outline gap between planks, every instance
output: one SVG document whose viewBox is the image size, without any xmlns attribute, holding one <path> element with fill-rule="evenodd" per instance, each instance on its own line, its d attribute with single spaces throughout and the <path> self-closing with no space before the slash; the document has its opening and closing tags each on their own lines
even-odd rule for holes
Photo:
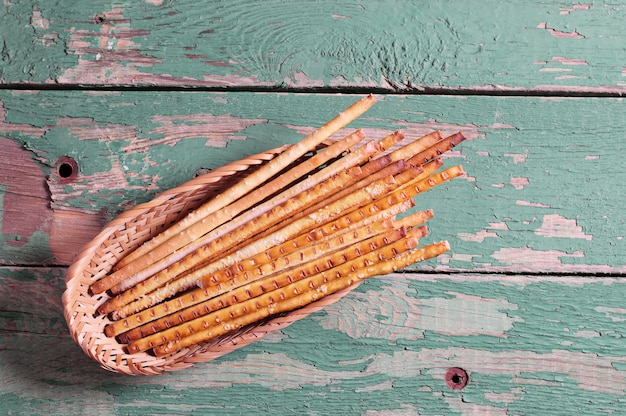
<svg viewBox="0 0 626 416">
<path fill-rule="evenodd" d="M 544 85 L 532 88 L 512 87 L 504 85 L 490 85 L 479 87 L 444 87 L 413 85 L 405 85 L 386 88 L 382 87 L 373 87 L 343 86 L 339 88 L 329 87 L 303 87 L 305 88 L 274 86 L 231 86 L 227 87 L 195 85 L 169 85 L 149 86 L 118 84 L 105 85 L 87 84 L 78 84 L 58 85 L 42 83 L 9 83 L 0 85 L 0 90 L 32 91 L 36 90 L 55 91 L 98 91 L 121 92 L 237 92 L 264 93 L 318 94 L 323 95 L 349 94 L 356 95 L 370 94 L 387 95 L 462 96 L 507 97 L 585 98 L 620 98 L 626 96 L 626 87 L 560 86 Z"/>
</svg>

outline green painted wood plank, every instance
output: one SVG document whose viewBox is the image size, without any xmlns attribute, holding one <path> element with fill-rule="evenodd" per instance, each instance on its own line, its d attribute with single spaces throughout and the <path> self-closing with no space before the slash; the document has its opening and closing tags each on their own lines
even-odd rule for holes
<svg viewBox="0 0 626 416">
<path fill-rule="evenodd" d="M 209 363 L 157 377 L 126 377 L 105 372 L 83 354 L 66 332 L 61 308 L 64 268 L 5 268 L 0 268 L 0 402 L 6 412 L 17 414 L 247 414 L 548 414 L 594 414 L 618 412 L 623 408 L 626 388 L 626 357 L 623 298 L 625 280 L 610 277 L 473 275 L 396 274 L 369 280 L 334 305 L 258 342 Z M 451 390 L 443 378 L 450 367 L 461 367 L 469 373 L 470 382 L 463 390 Z"/>
<path fill-rule="evenodd" d="M 452 252 L 421 266 L 421 270 L 506 272 L 623 273 L 626 228 L 622 206 L 626 179 L 621 132 L 626 131 L 622 99 L 545 99 L 541 98 L 386 96 L 349 128 L 361 127 L 372 138 L 379 138 L 398 128 L 414 139 L 437 128 L 448 134 L 461 130 L 471 139 L 452 152 L 445 165 L 462 164 L 469 175 L 416 198 L 418 209 L 434 208 L 436 217 L 430 221 L 432 240 L 449 239 Z M 123 209 L 188 180 L 201 168 L 211 168 L 281 144 L 295 142 L 358 98 L 350 95 L 141 92 L 94 93 L 41 91 L 33 94 L 0 92 L 0 135 L 4 149 L 14 149 L 2 155 L 29 166 L 28 171 L 2 163 L 2 243 L 0 257 L 5 264 L 69 264 L 81 245 L 90 240 L 104 224 Z M 78 162 L 79 177 L 64 184 L 57 171 L 59 157 L 70 156 Z M 28 204 L 36 215 L 24 216 L 16 215 L 15 205 Z M 27 198 L 27 188 L 45 202 L 37 205 Z"/>
<path fill-rule="evenodd" d="M 403 1 L 316 2 L 313 8 L 307 1 L 231 1 L 227 2 L 161 1 L 114 3 L 98 0 L 78 4 L 66 0 L 40 1 L 5 2 L 1 7 L 0 81 L 12 84 L 26 83 L 171 86 L 244 87 L 374 87 L 392 90 L 421 90 L 425 88 L 457 88 L 487 91 L 520 90 L 624 93 L 624 48 L 623 17 L 626 10 L 626 1 L 575 3 L 559 1 L 503 1 L 492 0 L 411 2 Z"/>
</svg>

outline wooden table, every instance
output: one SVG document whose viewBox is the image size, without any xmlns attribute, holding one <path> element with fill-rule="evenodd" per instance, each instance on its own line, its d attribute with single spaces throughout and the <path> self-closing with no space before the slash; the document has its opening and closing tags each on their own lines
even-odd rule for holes
<svg viewBox="0 0 626 416">
<path fill-rule="evenodd" d="M 134 2 L 4 1 L 0 23 L 0 411 L 9 414 L 448 414 L 621 414 L 626 404 L 625 216 L 626 166 L 623 161 L 626 120 L 622 95 L 626 92 L 626 1 L 580 3 L 549 1 L 388 1 L 332 2 L 244 1 L 210 2 L 148 0 Z M 68 335 L 61 302 L 67 268 L 82 246 L 122 210 L 191 178 L 196 173 L 280 144 L 295 142 L 361 96 L 373 92 L 380 101 L 353 125 L 375 138 L 398 128 L 413 138 L 437 129 L 447 134 L 462 130 L 469 138 L 446 159 L 446 164 L 461 163 L 468 174 L 417 199 L 419 207 L 435 209 L 435 218 L 429 222 L 433 240 L 447 239 L 453 248 L 448 254 L 400 273 L 369 280 L 338 303 L 256 343 L 214 361 L 157 377 L 133 377 L 107 373 L 84 354 Z M 469 374 L 469 384 L 453 390 L 445 380 L 457 367 Z"/>
</svg>

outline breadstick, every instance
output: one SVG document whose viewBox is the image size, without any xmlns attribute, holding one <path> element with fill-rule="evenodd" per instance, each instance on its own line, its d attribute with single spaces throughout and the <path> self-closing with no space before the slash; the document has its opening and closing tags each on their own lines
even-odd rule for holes
<svg viewBox="0 0 626 416">
<path fill-rule="evenodd" d="M 111 289 L 113 294 L 117 294 L 144 280 L 150 276 L 181 260 L 201 247 L 235 230 L 241 229 L 248 224 L 257 224 L 257 218 L 282 204 L 284 209 L 284 205 L 301 195 L 317 194 L 318 199 L 323 199 L 323 195 L 333 190 L 323 183 L 330 179 L 332 175 L 337 174 L 361 163 L 382 150 L 377 143 L 370 141 L 346 156 L 319 171 L 295 185 L 289 188 L 267 201 L 243 213 L 235 219 L 215 228 L 205 235 L 197 238 L 182 248 L 165 256 L 160 260 L 148 266 L 142 270 L 126 278 L 126 280 Z M 222 210 L 221 214 L 247 198 L 245 197 Z M 227 247 L 221 247 L 220 254 L 228 254 Z M 311 188 L 317 186 L 317 192 L 312 192 Z M 231 251 L 236 250 L 236 246 L 230 246 Z M 254 198 L 259 198 L 256 189 Z M 348 184 L 350 182 L 349 178 L 345 178 Z M 194 267 L 189 262 L 188 267 Z M 241 237 L 242 242 L 247 240 Z M 360 176 L 356 172 L 355 177 Z"/>
<path fill-rule="evenodd" d="M 407 160 L 408 163 L 414 165 L 421 165 L 430 161 L 448 151 L 456 146 L 466 139 L 464 135 L 460 132 L 458 132 L 436 143 L 432 146 L 413 156 Z"/>
<path fill-rule="evenodd" d="M 282 287 L 261 288 L 259 295 L 235 304 L 221 308 L 206 315 L 131 342 L 127 346 L 127 350 L 131 353 L 140 352 L 199 331 L 215 322 L 227 322 L 232 319 L 262 307 L 271 305 L 280 299 L 284 300 L 305 291 L 310 287 L 317 287 L 324 284 L 325 272 L 318 272 Z M 417 238 L 404 238 L 334 267 L 327 270 L 328 275 L 342 276 L 353 274 L 358 270 L 380 261 L 391 258 L 402 252 L 415 248 L 418 243 Z"/>
<path fill-rule="evenodd" d="M 413 141 L 402 147 L 391 152 L 389 155 L 393 161 L 401 160 L 405 160 L 423 151 L 438 142 L 442 139 L 442 135 L 440 131 L 434 131 L 418 139 Z"/>
<path fill-rule="evenodd" d="M 229 286 L 234 287 L 233 280 L 240 276 L 254 275 L 261 271 L 266 277 L 271 271 L 266 269 L 285 270 L 296 266 L 330 252 L 354 244 L 367 236 L 378 235 L 391 229 L 391 223 L 382 221 L 365 225 L 352 231 L 346 231 L 334 236 L 329 240 L 304 247 L 296 239 L 275 247 L 244 260 L 230 267 L 216 271 L 214 274 L 203 277 L 198 284 L 200 288 L 181 295 L 171 300 L 164 302 L 108 325 L 105 328 L 105 334 L 110 337 L 115 336 L 134 328 L 196 304 L 208 299 L 215 294 L 222 294 L 226 289 L 221 288 L 217 291 L 210 291 L 206 288 L 222 286 L 230 281 Z M 396 228 L 404 227 L 406 222 Z"/>
<path fill-rule="evenodd" d="M 352 211 L 337 219 L 316 228 L 307 229 L 297 236 L 283 242 L 277 246 L 264 248 L 263 242 L 253 242 L 248 250 L 256 255 L 267 255 L 274 259 L 294 249 L 305 247 L 317 241 L 325 241 L 335 233 L 345 230 L 355 230 L 361 227 L 381 223 L 386 227 L 392 228 L 393 222 L 388 220 L 414 206 L 413 199 L 403 200 L 398 203 L 394 200 L 378 201 L 378 209 L 370 209 L 366 211 L 359 209 Z M 172 296 L 171 293 L 184 290 L 179 285 L 179 280 L 175 280 L 166 287 L 160 288 L 112 312 L 110 316 L 112 320 L 120 320 L 156 304 L 155 299 L 164 299 Z M 432 216 L 424 212 L 423 220 L 415 224 L 421 224 Z M 217 272 L 231 267 L 230 266 L 216 268 Z M 225 259 L 225 264 L 230 264 L 230 259 Z M 221 282 L 216 278 L 215 284 Z M 187 285 L 187 281 L 183 281 L 183 285 Z M 207 274 L 213 269 L 209 268 Z M 206 267 L 216 266 L 213 264 Z"/>
<path fill-rule="evenodd" d="M 126 291 L 101 305 L 98 310 L 101 314 L 110 313 L 141 295 L 145 294 L 179 275 L 192 269 L 200 262 L 212 259 L 216 254 L 228 249 L 239 241 L 243 241 L 280 220 L 284 216 L 297 211 L 324 197 L 325 192 L 333 192 L 342 188 L 346 183 L 350 183 L 353 176 L 359 174 L 359 167 L 332 177 L 313 188 L 298 195 L 294 198 L 255 219 L 244 224 L 237 229 L 221 238 L 216 239 L 203 246 L 191 255 L 133 286 Z"/>
<path fill-rule="evenodd" d="M 372 214 L 381 210 L 381 204 L 394 205 L 412 198 L 416 195 L 455 177 L 459 176 L 464 173 L 460 166 L 455 166 L 430 176 L 426 179 L 416 180 L 412 181 L 391 193 L 381 200 L 376 200 L 363 207 L 350 212 L 359 216 L 366 216 L 365 212 Z M 183 277 L 177 281 L 178 285 L 171 285 L 160 291 L 158 295 L 147 296 L 142 299 L 143 308 L 151 306 L 163 299 L 173 296 L 179 291 L 184 290 L 192 286 L 197 278 L 201 277 L 202 273 L 207 274 L 214 272 L 206 269 L 201 272 L 195 272 Z M 320 226 L 320 230 L 327 235 L 335 231 L 332 227 L 346 227 L 350 226 L 350 215 L 345 215 L 338 218 L 337 222 Z M 305 217 L 287 226 L 285 229 L 293 227 L 293 224 L 303 223 L 311 220 L 311 217 Z M 139 311 L 135 309 L 121 315 L 123 317 Z M 273 239 L 277 235 L 275 234 L 258 241 L 265 241 L 269 238 Z M 132 294 L 127 297 L 132 300 L 138 297 Z M 126 292 L 131 292 L 141 286 L 143 283 Z M 222 267 L 227 267 L 233 263 L 227 263 Z M 128 303 L 125 299 L 122 306 Z M 381 191 L 378 195 L 387 193 Z M 314 221 L 314 223 L 322 222 L 324 221 Z M 213 263 L 210 267 L 216 267 Z M 142 293 L 147 294 L 149 290 Z M 117 306 L 110 311 L 117 309 Z M 222 258 L 220 262 L 225 261 Z M 327 214 L 323 214 L 322 218 Z M 327 227 L 326 231 L 323 227 Z"/>
<path fill-rule="evenodd" d="M 370 169 L 364 168 L 359 181 L 343 188 L 316 203 L 285 219 L 281 222 L 268 229 L 258 236 L 261 237 L 268 235 L 285 226 L 285 224 L 308 215 L 322 208 L 326 205 L 342 198 L 376 181 L 387 177 L 396 175 L 407 167 L 405 161 L 398 161 L 389 164 L 385 167 L 376 171 L 373 169 L 381 167 L 382 163 L 390 160 L 390 157 L 383 157 L 380 162 L 373 164 L 371 162 L 366 164 Z"/>
<path fill-rule="evenodd" d="M 310 280 L 306 279 L 289 286 L 278 293 L 271 292 L 265 295 L 237 305 L 230 311 L 236 318 L 226 317 L 225 321 L 215 313 L 199 319 L 195 326 L 188 325 L 173 331 L 174 337 L 160 340 L 153 344 L 153 350 L 156 356 L 163 356 L 192 345 L 206 342 L 273 315 L 292 311 L 352 285 L 362 280 L 378 275 L 387 274 L 413 264 L 439 255 L 449 250 L 449 244 L 445 241 L 400 254 L 392 258 L 366 265 L 363 269 L 354 270 L 348 269 L 347 273 L 333 269 L 316 276 Z"/>
<path fill-rule="evenodd" d="M 194 285 L 197 278 L 223 268 L 228 267 L 244 258 L 249 257 L 267 248 L 287 240 L 312 228 L 316 225 L 329 221 L 340 216 L 345 212 L 356 206 L 364 205 L 385 193 L 396 184 L 392 177 L 376 182 L 315 212 L 308 216 L 295 221 L 273 234 L 248 245 L 232 255 L 221 258 L 198 271 L 190 273 L 178 280 L 178 285 L 175 290 L 173 285 L 167 286 L 168 294 L 165 298 L 152 297 L 152 305 L 176 294 L 176 290 L 185 290 Z M 213 255 L 214 252 L 219 252 L 220 239 L 216 239 L 181 261 L 145 280 L 128 290 L 104 303 L 97 311 L 102 314 L 108 314 L 140 297 L 149 293 L 189 268 L 189 262 L 193 266 L 199 262 L 198 257 Z M 250 247 L 254 247 L 255 252 L 250 252 Z"/>
<path fill-rule="evenodd" d="M 294 282 L 339 265 L 384 246 L 395 242 L 407 235 L 404 229 L 396 229 L 359 241 L 353 245 L 336 250 L 303 263 L 296 267 L 289 268 L 279 272 L 274 272 L 271 267 L 266 267 L 268 273 L 261 272 L 261 275 L 248 279 L 244 275 L 233 279 L 232 286 L 236 288 L 231 290 L 219 288 L 214 286 L 205 289 L 206 294 L 203 300 L 179 311 L 175 311 L 164 317 L 124 333 L 119 339 L 124 343 L 128 343 L 195 319 L 209 313 L 251 298 L 261 295 L 267 291 L 282 288 Z M 425 227 L 413 229 L 411 235 L 416 238 L 421 238 L 426 232 Z"/>
<path fill-rule="evenodd" d="M 266 211 L 294 197 L 342 170 L 361 164 L 370 158 L 386 150 L 404 138 L 401 132 L 396 131 L 378 142 L 368 142 L 364 145 L 319 170 L 309 177 L 281 192 L 270 200 L 252 208 L 242 214 L 232 221 L 212 230 L 209 234 L 190 243 L 182 249 L 168 255 L 164 258 L 121 282 L 110 290 L 114 294 L 118 294 L 157 272 L 172 264 L 212 240 L 240 227 Z M 361 176 L 365 176 L 373 169 L 390 158 L 384 156 L 380 162 L 372 163 L 370 160 Z M 354 137 L 360 140 L 365 138 L 361 131 L 357 131 L 341 141 L 348 143 L 354 143 Z M 330 150 L 342 143 L 338 142 L 331 145 L 322 153 L 335 155 L 342 149 L 346 149 L 346 144 L 336 150 Z M 316 154 L 307 163 L 321 166 L 322 162 L 330 160 L 327 156 L 322 160 L 316 160 L 320 155 Z M 239 206 L 248 197 L 244 197 L 225 209 L 228 209 L 235 205 Z M 259 195 L 260 190 L 255 190 L 254 198 L 261 199 L 266 193 Z M 234 251 L 238 247 L 232 247 L 229 251 L 225 251 L 222 255 Z M 297 167 L 287 173 L 292 173 Z M 257 238 L 264 234 L 258 234 Z M 292 174 L 293 178 L 298 175 Z"/>
<path fill-rule="evenodd" d="M 413 227 L 418 226 L 424 223 L 433 217 L 434 213 L 433 210 L 425 210 L 416 212 L 400 219 L 394 219 L 392 222 L 392 228 L 401 228 L 409 229 Z"/>
<path fill-rule="evenodd" d="M 116 285 L 126 277 L 143 269 L 149 264 L 155 261 L 154 256 L 148 256 L 154 248 L 167 241 L 161 252 L 168 254 L 191 242 L 183 231 L 188 227 L 215 212 L 229 205 L 234 201 L 247 194 L 284 169 L 307 152 L 313 150 L 329 137 L 368 110 L 377 100 L 370 95 L 353 104 L 330 121 L 310 135 L 287 149 L 268 163 L 262 166 L 252 175 L 237 183 L 226 191 L 218 195 L 162 233 L 159 237 L 154 239 L 155 243 L 145 242 L 146 248 L 140 249 L 136 255 L 123 262 L 129 269 L 112 277 L 102 279 L 94 283 L 91 287 L 91 293 L 101 293 Z M 276 189 L 281 189 L 287 184 L 277 184 Z M 136 266 L 130 267 L 131 263 Z"/>
</svg>

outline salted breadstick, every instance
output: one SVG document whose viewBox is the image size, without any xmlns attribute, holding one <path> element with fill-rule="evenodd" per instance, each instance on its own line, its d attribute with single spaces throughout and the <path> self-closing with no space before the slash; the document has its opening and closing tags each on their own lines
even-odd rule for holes
<svg viewBox="0 0 626 416">
<path fill-rule="evenodd" d="M 400 160 L 406 160 L 430 147 L 442 139 L 442 135 L 440 131 L 434 131 L 430 133 L 423 136 L 416 140 L 410 142 L 404 146 L 397 149 L 393 151 L 389 154 L 393 161 Z"/>
<path fill-rule="evenodd" d="M 393 176 L 406 169 L 407 165 L 404 161 L 390 162 L 386 167 L 374 172 L 373 168 L 380 168 L 382 164 L 381 162 L 374 164 L 368 163 L 369 169 L 362 168 L 362 172 L 359 178 L 363 178 L 357 182 L 343 188 L 314 204 L 287 218 L 281 222 L 268 229 L 258 236 L 261 237 L 268 235 L 283 227 L 288 223 L 292 221 L 306 216 L 322 208 L 326 205 L 342 198 L 354 192 L 359 189 L 363 188 L 376 181 L 391 176 Z M 390 160 L 389 157 L 380 159 L 384 162 Z"/>
<path fill-rule="evenodd" d="M 354 214 L 362 216 L 367 216 L 366 212 L 374 213 L 383 210 L 380 204 L 394 205 L 411 199 L 416 195 L 455 177 L 462 175 L 464 172 L 460 166 L 455 166 L 433 175 L 425 179 L 418 180 L 419 176 L 414 181 L 387 195 L 386 192 L 380 192 L 379 195 L 386 195 L 383 199 L 371 202 L 367 205 L 352 212 Z M 135 303 L 135 308 L 141 304 L 142 308 L 149 307 L 166 298 L 173 296 L 179 291 L 185 290 L 194 284 L 195 279 L 199 278 L 203 274 L 200 272 L 194 272 L 183 278 L 177 280 L 175 285 L 171 285 L 160 290 L 158 295 L 145 296 L 140 302 Z M 331 233 L 335 231 L 332 227 L 346 227 L 350 226 L 350 215 L 344 215 L 339 218 L 337 222 L 320 226 L 320 230 L 325 233 Z M 124 313 L 119 317 L 123 317 L 136 312 L 142 309 L 133 309 L 131 310 L 123 309 Z M 293 223 L 304 222 L 311 219 L 309 216 L 295 222 Z M 137 290 L 144 282 L 129 291 Z M 203 272 L 207 274 L 214 272 L 205 269 Z M 129 296 L 128 298 L 137 299 L 135 295 Z M 264 241 L 275 236 L 275 234 L 264 239 Z M 227 267 L 233 263 L 226 263 L 223 267 Z M 332 228 L 324 231 L 324 226 Z M 145 294 L 149 293 L 149 290 L 142 293 Z M 347 223 L 341 224 L 342 220 Z M 210 267 L 215 267 L 213 263 Z M 126 305 L 127 302 L 120 306 Z M 116 306 L 113 310 L 118 309 Z M 292 224 L 286 228 L 293 226 Z"/>
<path fill-rule="evenodd" d="M 281 243 L 316 226 L 341 216 L 352 208 L 364 205 L 378 197 L 397 185 L 391 177 L 376 182 L 371 185 L 335 202 L 312 214 L 295 221 L 271 235 L 256 241 L 233 254 L 219 259 L 198 271 L 192 272 L 177 280 L 178 286 L 170 285 L 166 287 L 167 295 L 161 298 L 155 296 L 151 296 L 152 305 L 174 295 L 180 290 L 185 290 L 194 285 L 199 277 L 229 266 L 274 245 Z M 104 303 L 97 311 L 102 314 L 107 314 L 156 289 L 183 271 L 189 269 L 188 265 L 181 261 L 145 280 L 128 290 Z M 200 261 L 196 257 L 221 251 L 214 245 L 218 245 L 222 242 L 218 239 L 202 247 L 188 258 L 194 265 Z"/>
<path fill-rule="evenodd" d="M 270 200 L 254 207 L 240 215 L 235 219 L 216 228 L 201 238 L 197 238 L 182 249 L 172 253 L 141 271 L 134 274 L 131 278 L 127 278 L 110 290 L 114 294 L 118 294 L 177 261 L 211 241 L 253 220 L 259 215 L 276 206 L 283 203 L 343 170 L 362 164 L 367 160 L 386 150 L 403 139 L 402 133 L 396 131 L 378 142 L 371 141 L 324 167 L 305 179 L 281 192 Z M 361 141 L 366 137 L 359 130 L 337 143 L 332 144 L 322 154 L 337 155 L 340 150 L 348 148 L 346 144 L 339 148 L 335 149 L 341 142 L 354 143 L 354 136 Z M 380 162 L 367 162 L 363 176 L 389 158 L 384 156 Z M 322 162 L 329 160 L 328 156 L 318 160 L 320 154 L 317 154 L 305 163 L 321 166 Z M 261 191 L 271 185 L 271 183 L 255 191 L 253 197 L 259 199 L 268 194 Z M 239 206 L 253 195 L 249 195 L 222 210 L 226 211 L 234 206 Z M 288 172 L 293 178 L 298 175 L 290 173 L 301 167 L 297 166 Z M 223 255 L 238 249 L 236 247 L 232 247 L 229 251 L 225 251 Z M 268 234 L 267 230 L 265 233 L 257 234 L 257 238 Z M 285 175 L 281 175 L 281 179 L 285 182 Z M 249 206 L 250 202 L 244 205 Z"/>
<path fill-rule="evenodd" d="M 190 346 L 211 340 L 273 315 L 289 312 L 309 304 L 331 294 L 349 287 L 358 282 L 371 277 L 390 273 L 424 260 L 435 257 L 449 250 L 449 244 L 445 241 L 400 254 L 393 258 L 367 265 L 354 271 L 349 269 L 346 274 L 332 269 L 319 275 L 304 284 L 307 279 L 276 293 L 271 292 L 263 296 L 263 299 L 256 298 L 237 306 L 239 314 L 233 313 L 237 317 L 223 320 L 219 316 L 211 315 L 201 318 L 195 327 L 188 326 L 179 329 L 179 336 L 164 340 L 153 347 L 154 354 L 159 357 L 166 355 Z"/>
<path fill-rule="evenodd" d="M 205 327 L 209 326 L 216 322 L 226 322 L 236 317 L 241 316 L 260 308 L 275 303 L 278 299 L 282 301 L 307 290 L 310 286 L 317 287 L 324 283 L 325 272 L 320 272 L 293 282 L 283 287 L 277 287 L 261 288 L 259 295 L 235 304 L 221 308 L 206 315 L 131 342 L 126 347 L 129 353 L 134 353 L 144 351 L 167 342 L 175 340 L 200 331 Z M 356 270 L 392 257 L 398 254 L 417 247 L 418 242 L 416 238 L 403 238 L 398 241 L 357 257 L 327 270 L 327 274 L 342 276 L 349 274 L 354 274 Z"/>
<path fill-rule="evenodd" d="M 171 313 L 161 318 L 126 332 L 118 338 L 121 342 L 128 343 L 184 323 L 223 308 L 263 294 L 269 290 L 276 290 L 294 282 L 357 258 L 381 247 L 394 243 L 407 235 L 405 229 L 395 229 L 357 242 L 353 245 L 336 250 L 308 261 L 297 266 L 277 272 L 267 267 L 258 275 L 247 280 L 243 275 L 233 279 L 232 286 L 236 289 L 226 290 L 214 286 L 205 288 L 206 295 L 203 300 L 192 306 Z M 412 237 L 421 238 L 426 231 L 425 227 L 411 232 Z"/>
<path fill-rule="evenodd" d="M 111 289 L 112 294 L 117 294 L 174 264 L 200 248 L 234 231 L 239 230 L 250 224 L 257 224 L 258 217 L 273 209 L 285 210 L 284 206 L 302 195 L 317 195 L 318 199 L 323 199 L 323 195 L 333 190 L 325 184 L 334 175 L 339 175 L 343 171 L 355 172 L 354 178 L 359 176 L 355 169 L 349 170 L 381 151 L 377 142 L 370 141 L 342 158 L 282 192 L 269 200 L 254 207 L 234 219 L 215 228 L 205 235 L 197 238 L 182 248 L 165 256 L 160 260 L 148 266 L 142 270 L 128 277 L 118 285 Z M 222 210 L 226 211 L 247 198 L 243 198 Z M 220 255 L 228 253 L 228 247 L 221 247 Z M 230 246 L 230 251 L 237 250 L 236 246 Z M 347 181 L 346 185 L 351 182 L 349 178 L 345 178 Z M 260 198 L 257 194 L 255 189 L 255 198 Z M 241 241 L 247 241 L 247 238 L 241 238 Z M 187 263 L 190 268 L 195 267 L 191 264 Z M 311 190 L 317 186 L 316 192 Z"/>
<path fill-rule="evenodd" d="M 380 143 L 378 144 L 385 150 L 387 150 L 391 148 L 396 144 L 400 142 L 405 138 L 404 134 L 400 131 L 395 131 L 378 142 Z"/>
<path fill-rule="evenodd" d="M 276 246 L 227 268 L 216 271 L 214 274 L 203 277 L 199 283 L 200 288 L 191 291 L 110 324 L 105 327 L 105 334 L 110 337 L 115 336 L 127 331 L 201 302 L 235 287 L 234 282 L 239 276 L 244 276 L 243 281 L 246 282 L 269 274 L 295 267 L 320 256 L 353 244 L 369 236 L 375 236 L 390 230 L 392 223 L 387 221 L 382 221 L 362 226 L 354 230 L 339 233 L 328 240 L 311 245 L 307 242 L 303 243 L 298 239 Z M 406 222 L 401 225 L 396 228 L 401 228 Z"/>
<path fill-rule="evenodd" d="M 191 213 L 154 239 L 153 243 L 148 242 L 144 244 L 145 248 L 138 249 L 137 254 L 127 258 L 124 262 L 128 268 L 125 272 L 115 273 L 94 283 L 90 289 L 92 293 L 101 293 L 116 285 L 126 277 L 144 269 L 148 265 L 159 259 L 149 255 L 153 249 L 168 241 L 159 253 L 169 254 L 192 241 L 183 231 L 193 224 L 225 207 L 245 195 L 287 167 L 307 152 L 313 150 L 329 137 L 368 110 L 377 100 L 370 95 L 353 104 L 330 121 L 310 135 L 287 149 L 271 161 L 258 169 L 255 174 L 247 177 Z M 276 189 L 281 189 L 287 184 L 276 184 Z"/>
<path fill-rule="evenodd" d="M 352 177 L 359 174 L 359 168 L 355 168 L 330 178 L 313 188 L 298 195 L 294 198 L 262 215 L 254 220 L 246 223 L 237 229 L 221 238 L 216 239 L 203 246 L 191 255 L 150 277 L 139 282 L 124 292 L 101 305 L 98 310 L 100 314 L 107 314 L 130 302 L 139 296 L 145 294 L 181 274 L 193 269 L 200 262 L 211 260 L 218 254 L 231 247 L 239 241 L 244 241 L 255 234 L 281 220 L 283 216 L 296 212 L 323 198 L 326 192 L 331 193 L 340 189 L 347 183 L 352 183 Z"/>
<path fill-rule="evenodd" d="M 434 216 L 433 210 L 425 210 L 416 212 L 400 219 L 394 219 L 392 223 L 393 228 L 399 228 L 401 227 L 407 229 L 423 224 Z"/>
<path fill-rule="evenodd" d="M 286 253 L 290 252 L 291 248 L 304 248 L 317 241 L 324 241 L 343 230 L 353 231 L 363 227 L 380 223 L 387 227 L 392 228 L 393 224 L 390 219 L 414 206 L 414 201 L 410 199 L 402 200 L 400 202 L 391 199 L 377 202 L 377 209 L 357 210 L 351 211 L 341 217 L 319 226 L 305 230 L 300 234 L 275 246 L 266 248 L 265 242 L 269 241 L 271 246 L 271 239 L 252 243 L 248 250 L 258 256 L 262 254 L 275 258 Z M 171 293 L 182 291 L 188 282 L 182 281 L 183 286 L 179 287 L 179 280 L 171 281 L 168 286 L 160 288 L 112 312 L 110 316 L 112 320 L 124 319 L 156 304 L 154 299 L 163 299 L 171 297 Z M 224 267 L 218 267 L 217 271 L 231 268 L 230 259 L 225 259 L 223 263 L 229 265 Z M 425 215 L 423 221 L 415 224 L 420 224 L 431 216 Z M 213 283 L 220 283 L 217 278 Z M 216 266 L 212 264 L 207 266 Z"/>
<path fill-rule="evenodd" d="M 417 165 L 424 164 L 442 155 L 467 139 L 465 137 L 460 131 L 454 134 L 445 138 L 419 153 L 418 153 L 406 161 L 410 164 Z"/>
</svg>

